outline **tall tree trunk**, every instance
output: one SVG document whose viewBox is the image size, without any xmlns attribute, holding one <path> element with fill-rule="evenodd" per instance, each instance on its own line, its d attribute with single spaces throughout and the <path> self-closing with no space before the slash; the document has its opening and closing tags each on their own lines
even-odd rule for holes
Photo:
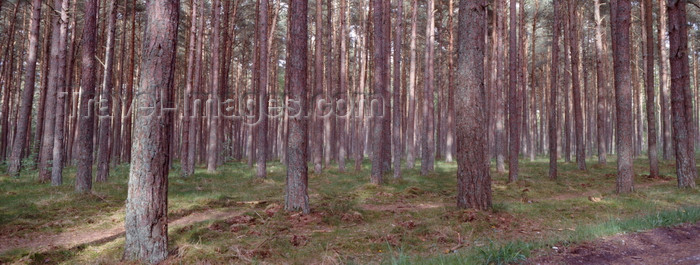
<svg viewBox="0 0 700 265">
<path fill-rule="evenodd" d="M 434 0 L 428 0 L 427 13 L 425 57 L 424 93 L 422 114 L 423 118 L 423 127 L 422 148 L 421 175 L 425 176 L 434 170 L 435 151 L 435 142 L 434 137 L 435 133 L 434 108 L 434 40 L 435 36 L 434 31 L 435 25 L 434 4 Z"/>
<path fill-rule="evenodd" d="M 670 44 L 671 96 L 671 105 L 673 116 L 673 136 L 676 159 L 676 167 L 678 183 L 679 188 L 694 188 L 696 185 L 695 180 L 697 173 L 694 144 L 694 134 L 692 126 L 693 110 L 689 74 L 687 21 L 686 14 L 686 0 L 668 0 L 666 3 L 668 14 L 668 27 Z"/>
<path fill-rule="evenodd" d="M 139 100 L 135 109 L 135 117 L 134 144 L 132 148 L 132 156 L 126 209 L 124 259 L 129 260 L 137 260 L 150 263 L 158 263 L 165 259 L 168 253 L 167 219 L 168 167 L 170 158 L 169 139 L 172 135 L 172 112 L 163 110 L 160 104 L 153 104 L 146 100 Z M 140 93 L 151 95 L 155 102 L 162 103 L 164 107 L 172 104 L 174 69 L 176 56 L 179 10 L 179 0 L 152 0 L 147 3 L 146 9 L 147 19 L 144 33 L 141 64 Z"/>
<path fill-rule="evenodd" d="M 79 130 L 77 134 L 78 154 L 78 160 L 76 174 L 76 190 L 80 192 L 86 192 L 91 190 L 92 184 L 93 141 L 94 127 L 93 128 L 94 119 L 93 106 L 94 102 L 96 79 L 95 73 L 96 63 L 96 38 L 97 16 L 97 0 L 90 0 L 85 2 L 85 15 L 82 36 L 81 50 L 82 55 L 81 86 L 80 101 L 78 123 Z"/>
<path fill-rule="evenodd" d="M 291 1 L 289 10 L 290 16 L 289 24 L 290 38 L 288 45 L 289 56 L 287 70 L 289 77 L 289 100 L 296 103 L 298 111 L 289 114 L 289 133 L 286 140 L 288 145 L 287 162 L 288 166 L 287 173 L 285 204 L 285 209 L 289 211 L 301 211 L 306 214 L 310 213 L 309 204 L 309 199 L 307 191 L 308 174 L 307 153 L 306 143 L 308 139 L 308 120 L 305 116 L 308 110 L 307 93 L 307 50 L 308 29 L 307 24 L 308 1 Z"/>
<path fill-rule="evenodd" d="M 259 97 L 259 118 L 256 126 L 256 130 L 258 134 L 256 138 L 257 142 L 256 145 L 257 149 L 256 157 L 257 171 L 256 176 L 259 178 L 266 178 L 266 162 L 268 150 L 268 143 L 267 139 L 268 125 L 267 113 L 268 105 L 267 87 L 268 81 L 267 73 L 268 63 L 268 31 L 268 0 L 259 0 L 258 31 L 258 40 L 259 64 L 258 66 L 260 70 L 259 73 L 258 91 Z"/>
<path fill-rule="evenodd" d="M 50 62 L 46 102 L 45 101 L 44 127 L 42 139 L 42 144 L 39 161 L 39 181 L 49 181 L 51 172 L 49 169 L 49 161 L 52 157 L 54 140 L 56 101 L 57 89 L 60 84 L 58 83 L 61 72 L 59 60 L 61 49 L 61 40 L 65 37 L 61 35 L 61 21 L 59 15 L 55 15 L 52 22 L 52 45 L 49 57 Z M 54 9 L 60 14 L 61 12 L 63 0 L 54 0 Z"/>
<path fill-rule="evenodd" d="M 66 63 L 68 32 L 68 18 L 69 0 L 63 0 L 59 15 L 60 15 L 60 32 L 61 38 L 59 43 L 58 66 L 58 71 L 56 74 L 56 92 L 55 119 L 54 138 L 50 140 L 54 141 L 52 153 L 52 161 L 51 182 L 54 187 L 62 184 L 62 176 L 65 156 L 64 151 L 64 138 L 66 125 L 64 124 L 65 116 L 65 97 L 67 92 L 66 87 Z"/>
<path fill-rule="evenodd" d="M 549 138 L 549 175 L 550 179 L 557 179 L 557 165 L 558 151 L 557 146 L 558 140 L 557 127 L 558 129 L 557 110 L 557 102 L 558 82 L 559 74 L 558 76 L 559 64 L 559 45 L 560 23 L 558 13 L 560 12 L 559 1 L 553 1 L 554 9 L 554 16 L 552 46 L 550 77 L 550 103 L 548 112 L 549 116 L 549 130 L 548 134 Z"/>
<path fill-rule="evenodd" d="M 625 193 L 633 191 L 633 167 L 634 137 L 632 99 L 632 86 L 630 76 L 630 16 L 631 7 L 629 0 L 612 0 L 611 22 L 613 29 L 613 49 L 614 65 L 616 108 L 616 144 L 618 156 L 617 193 Z"/>
<path fill-rule="evenodd" d="M 668 31 L 668 26 L 667 24 L 668 18 L 666 14 L 666 0 L 658 0 L 659 7 L 657 31 L 658 41 L 659 59 L 658 61 L 659 67 L 660 114 L 662 137 L 662 156 L 664 160 L 669 160 L 673 151 L 673 147 L 671 127 L 672 125 L 670 109 L 670 97 L 669 86 L 670 82 L 669 78 L 669 68 L 668 64 L 669 60 L 669 51 L 667 47 L 669 41 L 667 33 Z"/>
<path fill-rule="evenodd" d="M 25 148 L 25 141 L 30 127 L 36 75 L 36 71 L 37 53 L 39 45 L 39 40 L 41 16 L 41 0 L 32 0 L 31 5 L 31 22 L 27 52 L 26 66 L 24 88 L 22 95 L 19 117 L 17 124 L 17 128 L 13 143 L 8 170 L 8 174 L 15 177 L 19 172 L 21 168 L 21 160 L 22 154 Z"/>
<path fill-rule="evenodd" d="M 348 76 L 347 70 L 348 66 L 347 61 L 347 50 L 346 46 L 347 42 L 346 30 L 346 9 L 347 11 L 346 0 L 340 0 L 339 29 L 340 34 L 338 39 L 339 47 L 339 63 L 340 67 L 339 78 L 339 84 L 340 94 L 348 103 L 349 95 L 347 88 Z M 338 154 L 338 165 L 339 171 L 344 172 L 347 154 L 347 135 L 346 130 L 351 114 L 347 112 L 348 107 L 346 102 L 344 108 L 346 112 L 337 114 L 340 118 L 338 124 L 339 149 Z"/>
<path fill-rule="evenodd" d="M 407 153 L 407 168 L 413 169 L 415 165 L 415 120 L 416 120 L 415 116 L 416 102 L 415 98 L 416 76 L 416 50 L 417 28 L 417 9 L 418 7 L 417 0 L 413 0 L 412 11 L 410 47 L 409 51 L 410 57 L 408 88 L 408 100 L 407 127 L 406 151 Z"/>
<path fill-rule="evenodd" d="M 647 130 L 648 152 L 650 171 L 649 175 L 653 178 L 658 177 L 659 175 L 657 148 L 656 115 L 656 110 L 654 82 L 654 48 L 652 3 L 652 0 L 643 0 L 643 9 L 644 27 L 646 36 L 646 59 L 645 80 L 647 120 Z"/>
<path fill-rule="evenodd" d="M 221 79 L 220 72 L 220 20 L 221 5 L 219 0 L 212 0 L 212 21 L 211 40 L 212 44 L 211 57 L 211 92 L 209 95 L 210 104 L 207 104 L 209 123 L 207 142 L 207 152 L 206 156 L 207 164 L 207 171 L 211 173 L 215 172 L 217 167 L 219 154 L 218 149 L 219 143 L 219 124 L 221 119 L 220 115 L 220 100 L 219 96 L 221 87 L 220 83 Z M 256 28 L 260 31 L 266 31 L 266 27 L 261 27 L 259 24 Z M 266 68 L 261 68 L 260 74 L 266 74 Z M 267 19 L 267 13 L 265 9 L 265 15 L 258 15 Z M 265 7 L 267 6 L 267 0 L 263 0 Z M 259 117 L 264 117 L 261 112 Z M 267 43 L 265 38 L 263 42 Z"/>
<path fill-rule="evenodd" d="M 123 148 L 122 152 L 121 161 L 130 161 L 131 157 L 132 125 L 133 107 L 133 93 L 135 70 L 135 54 L 136 46 L 135 37 L 136 25 L 135 21 L 136 13 L 136 0 L 132 0 L 132 5 L 133 11 L 131 15 L 131 26 L 130 60 L 128 73 L 126 90 L 124 103 L 125 102 L 122 112 L 124 118 L 123 125 L 123 131 L 121 134 L 124 140 L 122 144 Z"/>
<path fill-rule="evenodd" d="M 401 178 L 401 161 L 402 155 L 401 148 L 401 119 L 402 115 L 400 102 L 401 98 L 401 50 L 403 34 L 402 28 L 403 28 L 403 0 L 397 0 L 396 3 L 397 7 L 394 43 L 394 49 L 393 60 L 394 66 L 393 71 L 393 108 L 392 112 L 393 122 L 392 126 L 393 156 L 394 178 L 398 179 Z"/>
<path fill-rule="evenodd" d="M 579 26 L 577 10 L 578 12 L 578 1 L 568 1 L 568 8 L 569 28 L 568 32 L 571 42 L 569 46 L 571 57 L 571 67 L 573 102 L 575 130 L 576 154 L 576 159 L 579 170 L 586 170 L 585 156 L 585 151 L 586 145 L 584 141 L 584 127 L 583 112 L 581 104 L 582 99 L 581 98 L 579 74 L 579 43 L 577 29 Z"/>
<path fill-rule="evenodd" d="M 531 116 L 531 132 L 534 136 L 531 136 L 529 152 L 529 157 L 531 162 L 535 161 L 535 156 L 537 152 L 536 148 L 539 137 L 542 133 L 537 134 L 537 110 L 536 106 L 537 98 L 537 85 L 535 80 L 536 62 L 536 56 L 537 24 L 539 12 L 539 8 L 540 2 L 537 0 L 535 0 L 535 13 L 533 17 L 532 29 L 531 50 L 530 54 L 531 58 L 531 69 L 529 75 L 529 79 L 531 90 L 532 107 Z M 540 118 L 540 123 L 541 125 L 545 119 Z M 540 112 L 541 114 L 544 107 L 545 106 L 541 106 Z M 539 95 L 544 98 L 544 94 Z"/>
<path fill-rule="evenodd" d="M 522 112 L 520 109 L 520 100 L 518 88 L 518 72 L 519 68 L 518 61 L 519 58 L 518 53 L 517 16 L 517 4 L 518 0 L 510 0 L 510 12 L 509 45 L 509 105 L 509 136 L 510 140 L 509 149 L 509 168 L 508 181 L 511 182 L 517 181 L 519 171 L 518 167 L 520 148 L 520 121 Z"/>
<path fill-rule="evenodd" d="M 189 156 L 191 145 L 189 144 L 190 138 L 190 128 L 194 126 L 191 122 L 192 117 L 195 112 L 192 105 L 194 97 L 193 96 L 194 91 L 193 90 L 195 75 L 195 55 L 197 36 L 197 17 L 199 4 L 199 0 L 193 0 L 191 6 L 191 14 L 189 34 L 189 38 L 187 60 L 187 79 L 183 103 L 182 130 L 182 135 L 183 143 L 181 147 L 181 176 L 186 177 L 191 176 L 192 170 L 189 168 L 194 166 L 194 158 Z"/>
<path fill-rule="evenodd" d="M 107 37 L 105 51 L 105 66 L 103 76 L 101 98 L 98 103 L 99 109 L 99 139 L 98 152 L 97 171 L 96 182 L 106 182 L 109 176 L 110 158 L 110 147 L 111 143 L 109 142 L 111 131 L 111 103 L 113 79 L 115 35 L 117 10 L 117 5 L 116 0 L 110 0 L 108 22 Z"/>
<path fill-rule="evenodd" d="M 383 97 L 384 91 L 387 87 L 386 81 L 387 61 L 384 44 L 386 36 L 384 23 L 386 23 L 384 13 L 389 11 L 384 9 L 383 1 L 372 0 L 373 17 L 373 35 L 374 41 L 373 46 L 374 72 L 372 76 L 374 83 L 373 87 L 374 91 L 371 101 L 375 101 L 379 104 L 371 104 L 370 114 L 372 119 L 372 157 L 371 182 L 379 186 L 383 182 L 382 175 L 384 171 L 383 165 L 385 157 L 383 153 L 383 146 L 385 145 L 384 128 L 384 120 L 386 115 L 381 115 L 381 110 L 387 102 Z"/>
<path fill-rule="evenodd" d="M 603 21 L 600 14 L 600 0 L 595 0 L 594 7 L 595 13 L 594 13 L 596 37 L 596 69 L 597 91 L 597 141 L 598 163 L 604 165 L 607 163 L 606 136 L 606 109 L 607 79 L 604 61 L 605 61 L 605 53 L 603 43 Z"/>
<path fill-rule="evenodd" d="M 458 54 L 455 99 L 457 108 L 456 113 L 457 154 L 458 170 L 458 184 L 457 207 L 462 208 L 470 208 L 485 210 L 491 207 L 491 182 L 488 153 L 487 128 L 484 126 L 488 112 L 486 106 L 486 93 L 484 85 L 485 28 L 487 9 L 487 2 L 483 0 L 471 1 L 461 0 L 459 4 L 459 17 L 457 49 Z"/>
<path fill-rule="evenodd" d="M 454 94 L 454 59 L 455 55 L 454 48 L 454 12 L 453 7 L 454 5 L 453 0 L 448 2 L 448 44 L 447 55 L 448 67 L 448 74 L 447 79 L 448 85 L 447 87 L 448 91 L 446 100 L 447 104 L 445 142 L 445 162 L 453 162 L 454 140 L 454 121 L 455 117 Z"/>
<path fill-rule="evenodd" d="M 315 43 L 315 51 L 314 60 L 315 64 L 314 69 L 314 90 L 310 98 L 310 113 L 313 115 L 312 122 L 311 138 L 312 158 L 314 166 L 314 172 L 317 174 L 321 173 L 322 169 L 323 145 L 323 121 L 319 113 L 318 98 L 323 92 L 323 57 L 322 50 L 323 44 L 322 11 L 322 0 L 316 0 Z"/>
<path fill-rule="evenodd" d="M 494 99 L 495 123 L 494 137 L 496 160 L 496 165 L 498 173 L 505 173 L 505 154 L 507 146 L 506 125 L 506 108 L 504 83 L 506 79 L 505 70 L 505 28 L 507 8 L 505 0 L 496 0 L 494 9 L 496 25 L 494 45 L 496 46 L 495 51 L 496 80 L 495 89 L 492 90 Z"/>
</svg>

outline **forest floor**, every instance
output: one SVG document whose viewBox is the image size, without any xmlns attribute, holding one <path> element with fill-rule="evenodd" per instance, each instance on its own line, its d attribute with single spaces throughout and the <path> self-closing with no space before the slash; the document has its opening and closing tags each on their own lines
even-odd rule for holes
<svg viewBox="0 0 700 265">
<path fill-rule="evenodd" d="M 550 257 L 555 246 L 564 253 L 579 246 L 606 249 L 596 238 L 615 238 L 624 234 L 700 221 L 700 193 L 699 189 L 677 190 L 673 161 L 661 162 L 662 178 L 647 178 L 646 159 L 635 161 L 635 193 L 623 195 L 614 194 L 616 164 L 612 160 L 605 166 L 588 163 L 588 171 L 577 170 L 575 163 L 560 163 L 559 178 L 553 181 L 548 178 L 548 160 L 542 159 L 532 162 L 522 160 L 520 181 L 506 184 L 506 174 L 493 173 L 494 209 L 488 212 L 461 210 L 455 207 L 456 163 L 437 162 L 435 173 L 425 177 L 419 176 L 419 168 L 404 171 L 403 179 L 396 180 L 387 175 L 385 186 L 368 184 L 369 163 L 365 163 L 362 172 L 339 172 L 333 164 L 323 174 L 310 174 L 309 187 L 312 214 L 304 215 L 283 212 L 285 168 L 277 162 L 269 163 L 268 179 L 254 179 L 254 171 L 244 163 L 233 162 L 225 164 L 213 175 L 200 168 L 190 178 L 181 178 L 177 169 L 172 170 L 169 185 L 169 235 L 171 254 L 166 263 L 181 264 L 203 263 L 209 264 L 250 263 L 275 264 L 451 264 L 506 263 L 526 260 L 559 261 L 558 256 Z M 111 264 L 120 262 L 124 240 L 123 233 L 124 205 L 127 190 L 128 164 L 114 167 L 108 183 L 96 183 L 91 194 L 81 195 L 73 192 L 74 169 L 70 167 L 65 171 L 64 185 L 57 187 L 36 183 L 36 171 L 26 170 L 16 179 L 0 174 L 0 263 L 33 264 L 56 263 L 79 264 Z"/>
<path fill-rule="evenodd" d="M 700 264 L 700 253 L 697 248 L 700 244 L 700 222 L 693 224 L 684 224 L 672 227 L 663 227 L 644 232 L 616 235 L 593 241 L 560 248 L 555 246 L 546 252 L 554 251 L 554 254 L 543 254 L 539 257 L 528 261 L 529 264 L 560 264 L 575 265 L 598 264 L 618 264 L 622 265 L 633 264 L 657 264 L 680 265 L 695 265 Z"/>
</svg>

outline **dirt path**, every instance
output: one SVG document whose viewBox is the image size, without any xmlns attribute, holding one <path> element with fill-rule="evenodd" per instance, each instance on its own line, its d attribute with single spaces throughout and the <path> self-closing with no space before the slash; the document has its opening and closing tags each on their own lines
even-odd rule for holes
<svg viewBox="0 0 700 265">
<path fill-rule="evenodd" d="M 68 249 L 85 244 L 96 244 L 108 242 L 117 238 L 124 236 L 124 225 L 123 220 L 109 228 L 103 229 L 92 228 L 88 229 L 82 228 L 72 228 L 67 231 L 56 234 L 50 234 L 38 232 L 25 235 L 21 237 L 8 237 L 0 236 L 0 253 L 13 249 L 19 248 L 30 249 L 36 252 L 42 252 L 56 247 Z M 175 219 L 169 221 L 169 230 L 208 220 L 218 220 L 227 219 L 239 215 L 243 213 L 242 209 L 226 208 L 222 209 L 216 209 L 199 212 L 195 212 L 183 217 Z"/>
<path fill-rule="evenodd" d="M 618 235 L 604 238 L 594 241 L 556 250 L 548 249 L 546 254 L 527 262 L 531 264 L 639 264 L 695 265 L 700 263 L 700 235 L 700 222 L 693 224 L 685 224 L 668 228 L 659 228 L 644 232 Z"/>
</svg>

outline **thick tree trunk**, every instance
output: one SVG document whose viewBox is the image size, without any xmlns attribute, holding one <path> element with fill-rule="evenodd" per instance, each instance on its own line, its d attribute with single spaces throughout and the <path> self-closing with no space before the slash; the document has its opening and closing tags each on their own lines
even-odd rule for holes
<svg viewBox="0 0 700 265">
<path fill-rule="evenodd" d="M 614 62 L 616 113 L 616 144 L 618 156 L 617 193 L 625 193 L 633 191 L 633 178 L 634 174 L 633 167 L 634 137 L 632 102 L 633 98 L 632 91 L 630 64 L 630 14 L 631 8 L 629 0 L 613 0 L 611 20 L 614 34 L 613 52 Z"/>
<path fill-rule="evenodd" d="M 517 24 L 517 4 L 518 0 L 510 0 L 510 17 L 509 40 L 509 89 L 508 94 L 509 102 L 508 106 L 509 110 L 509 158 L 509 167 L 508 182 L 512 182 L 517 181 L 519 171 L 518 167 L 520 147 L 520 121 L 522 112 L 520 109 L 520 100 L 518 86 L 518 72 L 519 68 Z"/>
<path fill-rule="evenodd" d="M 413 0 L 412 11 L 411 33 L 410 44 L 410 52 L 409 50 L 410 58 L 409 74 L 408 87 L 408 100 L 407 127 L 406 151 L 407 153 L 407 168 L 413 169 L 415 165 L 415 119 L 416 102 L 415 98 L 416 76 L 416 50 L 417 28 L 417 0 Z"/>
<path fill-rule="evenodd" d="M 422 110 L 423 122 L 423 131 L 421 153 L 421 175 L 425 176 L 434 170 L 435 150 L 434 128 L 435 124 L 434 113 L 434 41 L 435 35 L 434 30 L 435 26 L 434 9 L 434 0 L 428 0 L 427 13 L 425 56 L 425 66 L 424 85 Z"/>
<path fill-rule="evenodd" d="M 457 108 L 456 113 L 457 154 L 458 170 L 458 184 L 457 207 L 462 208 L 470 208 L 485 210 L 491 207 L 491 179 L 489 170 L 488 144 L 485 123 L 488 112 L 486 107 L 486 93 L 484 85 L 485 28 L 487 4 L 485 0 L 470 1 L 461 0 L 459 6 L 459 16 L 457 50 L 458 54 L 455 99 Z"/>
<path fill-rule="evenodd" d="M 19 118 L 11 152 L 8 170 L 8 174 L 15 177 L 19 172 L 21 168 L 21 162 L 22 154 L 25 148 L 25 140 L 30 129 L 32 106 L 33 102 L 36 73 L 37 54 L 39 45 L 39 40 L 41 16 L 41 0 L 32 0 L 31 5 L 31 22 L 27 52 L 24 88 L 21 97 L 21 104 Z"/>
<path fill-rule="evenodd" d="M 117 5 L 116 0 L 109 0 L 110 2 L 108 21 L 107 37 L 105 51 L 105 65 L 102 86 L 102 91 L 100 94 L 101 99 L 98 103 L 99 109 L 99 139 L 98 152 L 97 171 L 96 182 L 106 182 L 109 176 L 110 160 L 110 145 L 114 143 L 109 142 L 111 131 L 111 103 L 113 80 L 115 35 L 115 27 L 117 11 Z"/>
<path fill-rule="evenodd" d="M 268 61 L 268 31 L 268 0 L 259 0 L 258 31 L 257 35 L 258 39 L 259 65 L 259 80 L 258 85 L 259 103 L 259 118 L 256 126 L 257 136 L 256 149 L 257 147 L 256 160 L 257 169 L 256 176 L 259 178 L 266 178 L 266 161 L 268 154 L 268 142 L 267 138 L 268 128 L 268 121 L 267 116 L 268 102 L 267 89 L 268 79 L 267 75 Z"/>
<path fill-rule="evenodd" d="M 548 111 L 549 117 L 548 121 L 549 123 L 549 130 L 548 134 L 549 138 L 549 175 L 550 179 L 557 179 L 557 165 L 558 151 L 557 146 L 558 140 L 557 127 L 558 129 L 557 108 L 558 81 L 559 59 L 559 44 L 560 24 L 558 15 L 554 15 L 552 46 L 550 77 L 550 103 Z M 554 9 L 554 14 L 558 14 L 560 12 L 559 1 L 553 1 Z"/>
<path fill-rule="evenodd" d="M 310 213 L 309 204 L 309 198 L 307 193 L 308 171 L 306 143 L 308 139 L 308 120 L 305 116 L 308 110 L 307 93 L 307 74 L 308 66 L 307 49 L 308 30 L 307 23 L 308 1 L 291 1 L 290 6 L 290 17 L 296 18 L 289 20 L 290 39 L 288 43 L 289 56 L 287 69 L 289 84 L 289 103 L 294 103 L 296 111 L 288 110 L 289 120 L 289 133 L 286 140 L 288 145 L 287 162 L 288 166 L 286 187 L 285 206 L 286 211 L 301 211 L 306 214 Z"/>
<path fill-rule="evenodd" d="M 372 76 L 374 83 L 374 92 L 370 101 L 375 101 L 370 106 L 370 114 L 372 121 L 372 157 L 371 182 L 374 184 L 379 185 L 383 183 L 382 177 L 384 170 L 383 165 L 385 157 L 383 153 L 383 145 L 385 145 L 384 128 L 384 119 L 389 118 L 384 114 L 380 108 L 384 108 L 384 104 L 387 104 L 387 99 L 383 98 L 384 90 L 388 88 L 386 82 L 387 61 L 384 44 L 386 36 L 384 22 L 386 24 L 384 12 L 388 12 L 381 1 L 372 0 L 373 35 L 374 41 L 373 46 L 374 72 Z"/>
<path fill-rule="evenodd" d="M 79 113 L 78 124 L 79 129 L 77 135 L 78 159 L 76 175 L 76 190 L 79 192 L 86 192 L 91 190 L 92 184 L 93 141 L 94 127 L 93 128 L 95 114 L 93 111 L 96 80 L 95 72 L 96 68 L 96 38 L 97 16 L 97 0 L 89 0 L 85 2 L 85 15 L 82 36 L 81 50 L 82 55 L 81 86 Z"/>
<path fill-rule="evenodd" d="M 173 113 L 163 109 L 172 104 L 174 68 L 176 56 L 179 4 L 178 0 L 151 0 L 146 7 L 146 27 L 144 32 L 139 91 L 139 95 L 149 95 L 154 101 L 139 100 L 135 109 L 135 126 L 128 194 L 126 206 L 126 236 L 123 256 L 127 260 L 137 260 L 154 264 L 166 259 L 168 252 L 167 219 L 167 204 L 169 161 L 169 139 L 172 135 L 172 127 Z"/>
<path fill-rule="evenodd" d="M 670 45 L 671 95 L 671 105 L 673 116 L 673 139 L 676 158 L 676 167 L 678 183 L 679 188 L 694 188 L 696 185 L 695 180 L 697 173 L 694 144 L 694 134 L 692 126 L 693 112 L 692 97 L 690 89 L 688 52 L 688 42 L 686 10 L 687 0 L 668 0 L 666 4 L 669 21 L 668 26 Z"/>
<path fill-rule="evenodd" d="M 401 120 L 402 114 L 400 101 L 401 97 L 401 50 L 403 34 L 402 28 L 403 26 L 403 0 L 397 0 L 396 3 L 397 7 L 394 43 L 394 48 L 393 61 L 394 65 L 393 70 L 393 99 L 392 122 L 393 168 L 394 178 L 398 179 L 401 178 L 401 160 L 402 156 L 401 135 Z"/>
<path fill-rule="evenodd" d="M 584 141 L 584 125 L 581 94 L 579 75 L 579 43 L 577 29 L 579 26 L 577 10 L 578 10 L 578 1 L 568 1 L 569 25 L 568 33 L 571 41 L 570 45 L 572 82 L 573 103 L 574 115 L 575 132 L 576 154 L 576 160 L 579 170 L 586 170 L 585 156 L 585 151 L 586 145 Z"/>
<path fill-rule="evenodd" d="M 645 45 L 646 49 L 646 58 L 645 81 L 647 120 L 647 130 L 648 152 L 650 171 L 649 176 L 654 178 L 659 176 L 659 171 L 657 149 L 656 114 L 656 110 L 654 82 L 654 45 L 652 11 L 652 0 L 643 0 L 643 10 L 644 26 L 646 37 Z"/>
</svg>

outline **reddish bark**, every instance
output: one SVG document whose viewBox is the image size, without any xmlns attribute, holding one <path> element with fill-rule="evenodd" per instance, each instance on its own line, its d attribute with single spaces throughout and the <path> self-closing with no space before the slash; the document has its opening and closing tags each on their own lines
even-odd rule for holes
<svg viewBox="0 0 700 265">
<path fill-rule="evenodd" d="M 550 103 L 548 112 L 549 116 L 548 123 L 549 121 L 549 175 L 550 179 L 557 179 L 557 165 L 558 151 L 557 146 L 558 140 L 557 127 L 558 129 L 557 108 L 558 77 L 559 61 L 559 36 L 560 32 L 559 17 L 558 15 L 554 15 L 552 46 L 550 77 Z M 553 1 L 554 9 L 554 14 L 558 14 L 560 12 L 559 1 Z"/>
<path fill-rule="evenodd" d="M 39 45 L 40 24 L 41 16 L 41 0 L 32 0 L 31 5 L 31 22 L 27 52 L 25 79 L 24 88 L 22 92 L 22 96 L 19 117 L 17 124 L 17 128 L 12 147 L 8 169 L 8 174 L 13 176 L 19 173 L 21 166 L 21 156 L 25 148 L 25 144 L 31 120 L 32 102 L 33 102 L 36 73 L 37 52 Z"/>
<path fill-rule="evenodd" d="M 308 30 L 307 23 L 308 1 L 291 1 L 290 6 L 290 17 L 296 18 L 289 20 L 290 39 L 288 45 L 289 57 L 287 67 L 289 75 L 289 103 L 295 102 L 297 111 L 288 113 L 289 117 L 289 133 L 287 137 L 288 152 L 287 157 L 287 174 L 285 204 L 285 209 L 289 211 L 301 211 L 306 214 L 310 213 L 309 204 L 309 199 L 307 191 L 308 174 L 307 153 L 306 143 L 308 139 L 308 119 L 306 115 L 308 108 L 306 85 L 307 81 L 307 49 Z"/>
<path fill-rule="evenodd" d="M 434 45 L 435 33 L 434 0 L 428 0 L 427 20 L 426 29 L 425 64 L 424 85 L 422 111 L 423 123 L 423 129 L 421 153 L 421 175 L 425 176 L 434 170 L 435 150 L 435 136 L 434 91 Z"/>
<path fill-rule="evenodd" d="M 109 176 L 110 158 L 110 147 L 113 143 L 109 142 L 111 131 L 111 117 L 112 113 L 111 103 L 113 84 L 114 54 L 117 7 L 116 0 L 110 0 L 108 22 L 107 37 L 105 51 L 105 65 L 102 86 L 102 91 L 100 94 L 100 100 L 97 105 L 99 109 L 99 129 L 98 136 L 99 140 L 98 149 L 97 173 L 96 182 L 106 182 Z"/>
<path fill-rule="evenodd" d="M 646 49 L 645 53 L 646 57 L 645 81 L 647 120 L 647 130 L 648 152 L 650 171 L 649 175 L 653 178 L 658 177 L 659 175 L 657 148 L 656 115 L 656 110 L 654 82 L 654 48 L 652 2 L 651 0 L 643 0 L 643 12 L 645 35 L 646 39 L 645 44 Z"/>
<path fill-rule="evenodd" d="M 578 6 L 577 1 L 568 1 L 568 8 L 569 28 L 568 32 L 571 42 L 569 47 L 571 56 L 571 67 L 573 102 L 574 116 L 575 132 L 576 154 L 576 160 L 579 170 L 586 170 L 585 156 L 585 151 L 586 145 L 584 141 L 584 125 L 581 94 L 579 75 L 579 41 L 577 31 L 579 26 L 577 10 Z"/>
<path fill-rule="evenodd" d="M 631 79 L 630 62 L 630 14 L 631 8 L 629 0 L 613 0 L 612 5 L 611 24 L 613 28 L 613 53 L 615 84 L 616 116 L 616 144 L 618 156 L 617 171 L 617 187 L 616 191 L 619 193 L 625 193 L 633 191 L 633 167 L 634 137 L 632 100 L 633 100 Z"/>
<path fill-rule="evenodd" d="M 487 128 L 483 125 L 486 120 L 487 110 L 484 106 L 486 105 L 486 93 L 484 85 L 484 70 L 485 38 L 483 24 L 486 20 L 486 10 L 487 4 L 485 0 L 470 1 L 460 0 L 459 11 L 458 39 L 457 43 L 458 53 L 455 98 L 457 108 L 456 113 L 457 153 L 458 170 L 457 174 L 458 184 L 457 207 L 462 208 L 471 208 L 483 210 L 491 208 L 491 181 L 487 148 Z"/>
<path fill-rule="evenodd" d="M 401 178 L 401 159 L 402 155 L 401 148 L 401 119 L 402 115 L 400 102 L 401 96 L 401 51 L 403 32 L 402 33 L 403 9 L 403 1 L 399 0 L 396 1 L 397 9 L 394 42 L 394 48 L 393 61 L 394 65 L 393 70 L 393 99 L 392 122 L 392 131 L 393 161 L 394 173 L 393 177 L 397 179 Z"/>
<path fill-rule="evenodd" d="M 166 259 L 168 252 L 167 195 L 168 191 L 169 153 L 169 139 L 172 135 L 172 128 L 173 112 L 164 109 L 172 104 L 174 68 L 176 56 L 179 7 L 179 0 L 151 0 L 146 7 L 146 25 L 143 41 L 139 95 L 146 95 L 154 100 L 138 100 L 134 110 L 135 116 L 134 144 L 132 148 L 132 155 L 126 211 L 124 256 L 125 260 L 135 260 L 154 264 Z"/>
<path fill-rule="evenodd" d="M 520 105 L 521 99 L 519 95 L 518 82 L 519 59 L 518 54 L 517 16 L 516 7 L 518 0 L 510 0 L 510 18 L 509 41 L 509 83 L 508 98 L 509 102 L 508 106 L 509 110 L 509 159 L 508 163 L 509 167 L 508 182 L 513 182 L 517 181 L 519 171 L 518 167 L 520 148 L 520 123 L 522 111 L 520 109 Z"/>
<path fill-rule="evenodd" d="M 676 158 L 676 169 L 679 188 L 694 188 L 696 185 L 695 180 L 698 176 L 697 172 L 695 156 L 693 122 L 693 100 L 690 88 L 688 50 L 688 42 L 686 8 L 687 0 L 668 0 L 666 5 L 668 13 L 668 26 L 670 45 L 671 101 L 673 128 L 673 139 Z"/>
</svg>

